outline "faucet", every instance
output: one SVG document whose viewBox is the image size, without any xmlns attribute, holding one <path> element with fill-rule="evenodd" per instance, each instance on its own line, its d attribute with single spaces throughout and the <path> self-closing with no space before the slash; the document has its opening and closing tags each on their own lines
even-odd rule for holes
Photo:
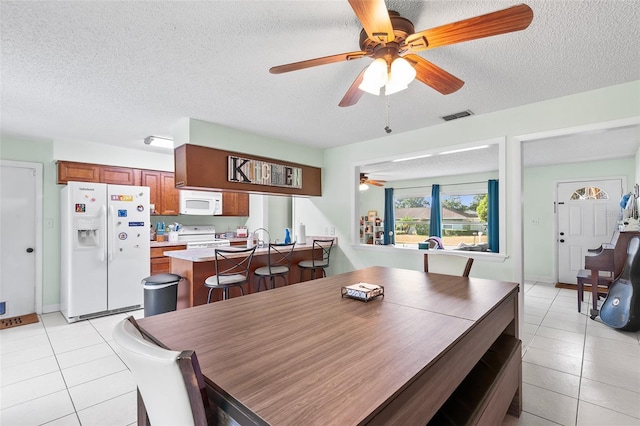
<svg viewBox="0 0 640 426">
<path fill-rule="evenodd" d="M 260 231 L 264 231 L 267 235 L 268 238 L 266 242 L 268 244 L 270 241 L 270 235 L 267 229 L 263 228 L 258 228 L 252 232 L 257 238 L 257 232 Z M 261 248 L 265 246 L 265 241 L 258 238 L 258 247 Z"/>
</svg>

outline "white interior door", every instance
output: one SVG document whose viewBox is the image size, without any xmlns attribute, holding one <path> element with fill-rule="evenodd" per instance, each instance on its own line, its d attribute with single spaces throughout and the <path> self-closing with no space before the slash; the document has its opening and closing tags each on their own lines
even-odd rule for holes
<svg viewBox="0 0 640 426">
<path fill-rule="evenodd" d="M 5 313 L 0 317 L 7 318 L 41 311 L 41 302 L 36 303 L 37 297 L 41 290 L 36 288 L 37 278 L 41 272 L 40 238 L 38 236 L 41 231 L 41 207 L 36 203 L 41 195 L 41 178 L 42 170 L 40 164 L 2 161 L 0 180 L 0 301 L 5 303 Z"/>
<path fill-rule="evenodd" d="M 608 243 L 617 227 L 617 222 L 620 209 L 619 202 L 622 196 L 622 178 L 602 180 L 567 182 L 558 183 L 556 188 L 557 200 L 557 231 L 558 257 L 557 262 L 559 282 L 575 284 L 578 271 L 584 268 L 584 260 L 589 248 L 595 248 L 604 243 Z"/>
</svg>

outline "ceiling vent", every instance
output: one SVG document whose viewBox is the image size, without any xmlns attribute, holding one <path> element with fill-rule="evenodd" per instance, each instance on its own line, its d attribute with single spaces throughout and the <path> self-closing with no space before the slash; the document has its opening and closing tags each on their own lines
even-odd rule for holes
<svg viewBox="0 0 640 426">
<path fill-rule="evenodd" d="M 444 121 L 449 121 L 473 115 L 473 112 L 469 110 L 464 111 L 448 115 L 441 117 Z"/>
</svg>

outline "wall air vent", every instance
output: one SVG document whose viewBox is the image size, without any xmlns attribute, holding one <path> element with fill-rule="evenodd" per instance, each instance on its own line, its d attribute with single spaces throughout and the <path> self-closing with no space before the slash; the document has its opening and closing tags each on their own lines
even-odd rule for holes
<svg viewBox="0 0 640 426">
<path fill-rule="evenodd" d="M 441 117 L 444 121 L 449 121 L 473 115 L 473 112 L 469 110 L 464 111 L 448 115 Z"/>
</svg>

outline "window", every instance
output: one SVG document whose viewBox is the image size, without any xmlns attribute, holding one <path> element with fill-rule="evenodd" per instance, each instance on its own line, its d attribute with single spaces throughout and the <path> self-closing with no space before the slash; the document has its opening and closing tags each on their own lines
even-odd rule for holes
<svg viewBox="0 0 640 426">
<path fill-rule="evenodd" d="M 587 186 L 579 189 L 574 192 L 570 198 L 570 200 L 584 200 L 605 199 L 609 199 L 608 194 L 603 190 L 597 187 L 591 187 Z"/>
<path fill-rule="evenodd" d="M 444 246 L 452 248 L 458 247 L 461 243 L 470 245 L 487 242 L 487 208 L 488 196 L 486 190 L 482 191 L 476 189 L 468 191 L 458 190 L 441 192 L 442 241 Z M 431 207 L 431 196 L 417 197 L 413 195 L 404 197 L 395 197 L 395 222 L 396 244 L 416 244 L 429 238 Z M 431 193 L 431 187 L 424 187 L 422 193 Z"/>
</svg>

